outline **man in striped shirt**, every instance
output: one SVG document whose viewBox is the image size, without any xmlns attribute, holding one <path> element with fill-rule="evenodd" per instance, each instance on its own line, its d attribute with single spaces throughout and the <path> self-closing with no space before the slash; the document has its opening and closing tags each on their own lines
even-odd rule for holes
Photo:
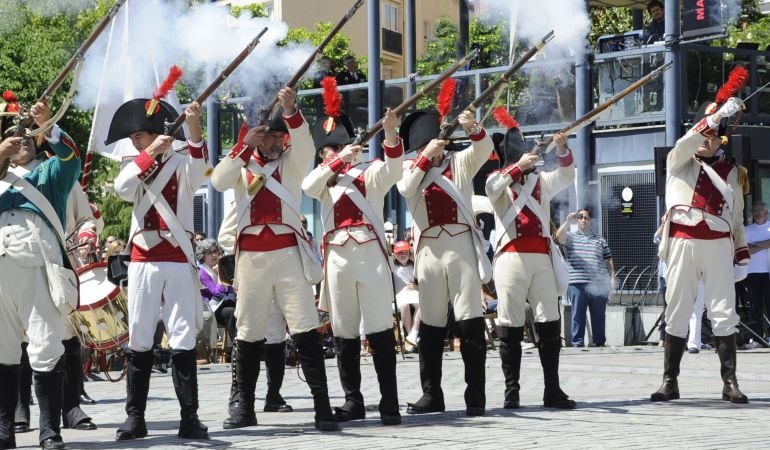
<svg viewBox="0 0 770 450">
<path fill-rule="evenodd" d="M 610 290 L 614 282 L 614 266 L 611 253 L 605 239 L 592 231 L 590 212 L 585 208 L 575 213 L 571 213 L 556 233 L 556 239 L 562 245 L 569 266 L 570 278 L 568 293 L 572 306 L 572 346 L 583 347 L 586 321 L 586 310 L 590 311 L 593 341 L 596 346 L 603 346 L 606 340 L 605 331 L 605 314 Z M 568 232 L 567 229 L 577 221 L 578 232 Z"/>
</svg>

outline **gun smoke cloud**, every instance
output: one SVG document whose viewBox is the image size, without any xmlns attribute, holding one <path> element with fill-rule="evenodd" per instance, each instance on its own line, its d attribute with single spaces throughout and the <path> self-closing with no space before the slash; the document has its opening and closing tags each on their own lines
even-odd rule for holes
<svg viewBox="0 0 770 450">
<path fill-rule="evenodd" d="M 231 16 L 227 7 L 213 4 L 199 4 L 190 9 L 184 1 L 142 0 L 128 0 L 114 19 L 86 55 L 86 62 L 78 84 L 78 94 L 74 102 L 81 109 L 93 109 L 98 104 L 124 101 L 136 97 L 149 97 L 174 63 L 182 67 L 185 73 L 183 80 L 193 98 L 202 91 L 209 83 L 265 26 L 268 30 L 250 56 L 237 68 L 220 88 L 220 92 L 236 91 L 238 95 L 252 97 L 257 105 L 267 103 L 279 88 L 313 51 L 309 46 L 291 44 L 281 47 L 275 45 L 287 35 L 288 28 L 285 23 L 271 21 L 265 18 L 251 18 L 247 11 L 237 18 Z"/>
</svg>

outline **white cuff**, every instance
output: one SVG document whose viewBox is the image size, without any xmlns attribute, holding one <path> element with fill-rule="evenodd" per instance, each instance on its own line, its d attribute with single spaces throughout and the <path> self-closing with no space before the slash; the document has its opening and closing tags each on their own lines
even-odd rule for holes
<svg viewBox="0 0 770 450">
<path fill-rule="evenodd" d="M 45 134 L 44 135 L 45 138 L 48 143 L 52 145 L 54 145 L 59 144 L 62 131 L 58 125 L 54 124 L 50 131 L 51 132 L 51 136 L 50 137 Z"/>
</svg>

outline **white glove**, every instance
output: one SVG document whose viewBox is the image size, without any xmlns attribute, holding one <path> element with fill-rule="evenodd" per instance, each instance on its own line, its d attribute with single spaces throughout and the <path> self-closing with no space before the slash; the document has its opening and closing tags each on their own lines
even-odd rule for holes
<svg viewBox="0 0 770 450">
<path fill-rule="evenodd" d="M 730 117 L 744 109 L 744 104 L 742 100 L 736 97 L 730 97 L 719 109 L 716 114 L 723 118 Z"/>
</svg>

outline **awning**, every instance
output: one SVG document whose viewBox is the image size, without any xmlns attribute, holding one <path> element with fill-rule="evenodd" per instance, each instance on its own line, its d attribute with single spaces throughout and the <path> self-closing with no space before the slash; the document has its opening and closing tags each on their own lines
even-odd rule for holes
<svg viewBox="0 0 770 450">
<path fill-rule="evenodd" d="M 647 4 L 649 0 L 590 0 L 590 7 L 630 7 L 638 9 L 645 9 Z"/>
</svg>

